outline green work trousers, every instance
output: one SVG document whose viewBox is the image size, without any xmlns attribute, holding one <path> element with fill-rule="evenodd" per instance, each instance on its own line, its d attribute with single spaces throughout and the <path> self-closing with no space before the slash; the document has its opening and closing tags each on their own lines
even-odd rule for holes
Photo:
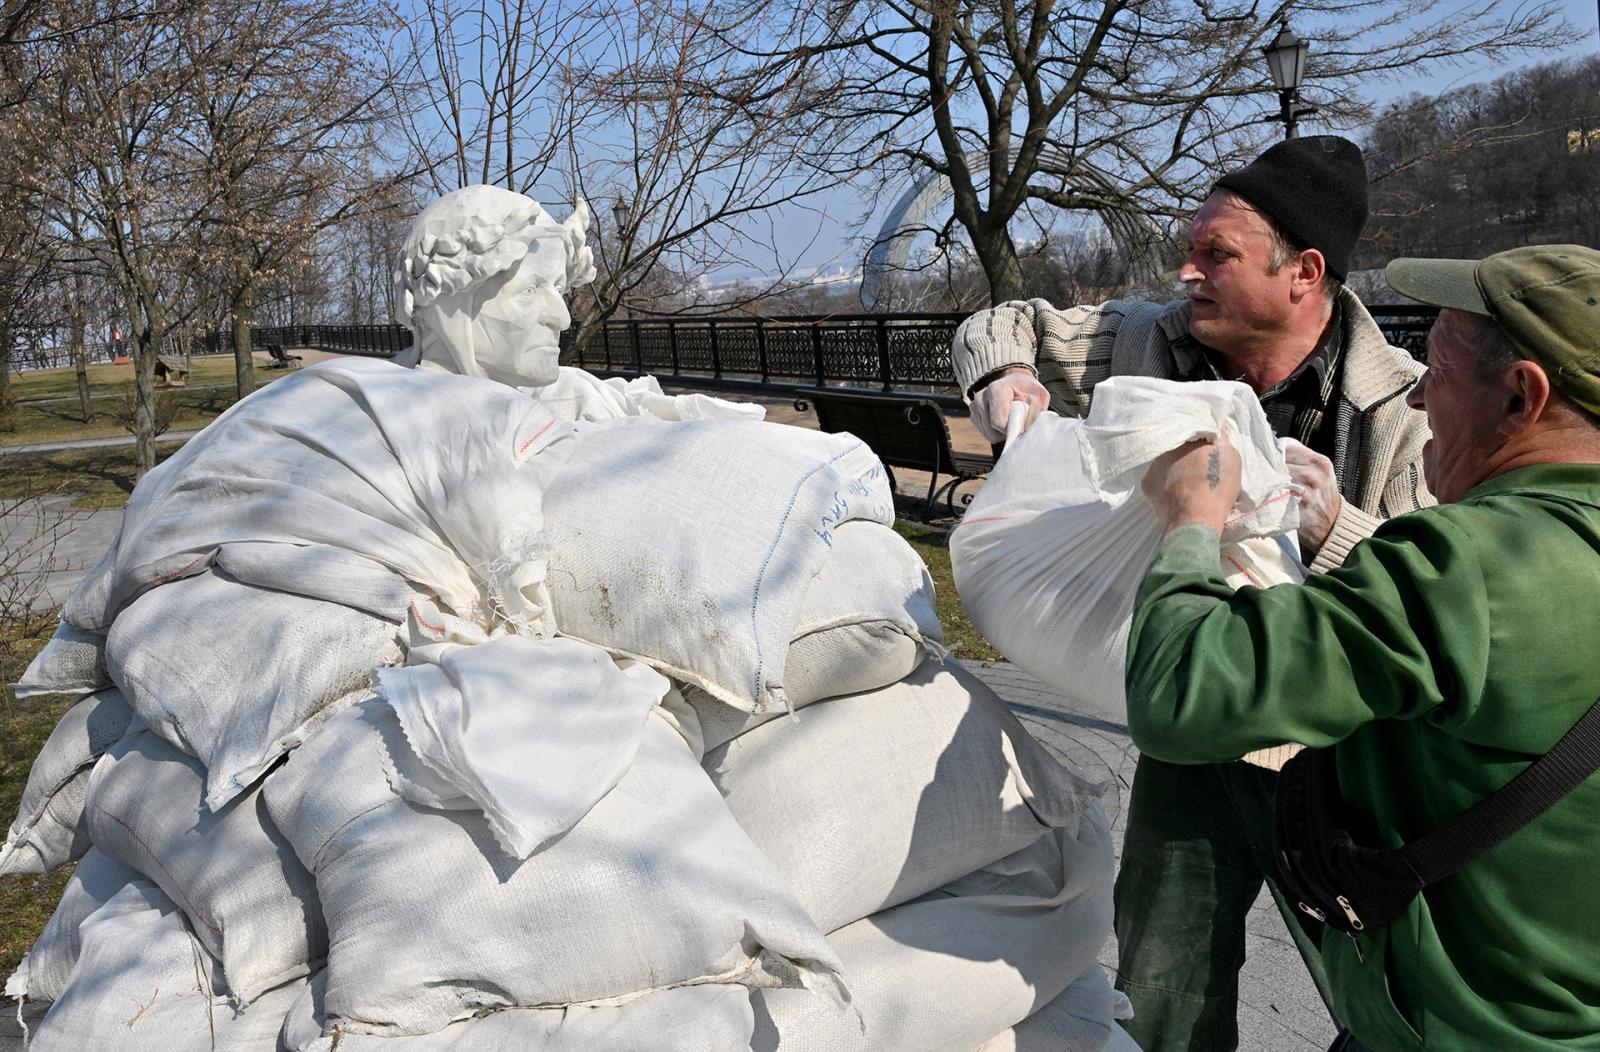
<svg viewBox="0 0 1600 1052">
<path fill-rule="evenodd" d="M 1328 987 L 1317 946 L 1322 926 L 1285 906 L 1272 854 L 1273 797 L 1277 773 L 1242 763 L 1177 766 L 1140 755 L 1136 769 L 1120 867 L 1115 884 L 1115 927 L 1119 946 L 1118 987 L 1128 995 L 1136 1014 L 1125 1028 L 1146 1052 L 1232 1052 L 1237 1046 L 1238 973 L 1245 961 L 1245 919 L 1266 880 L 1322 998 L 1328 1004 Z"/>
</svg>

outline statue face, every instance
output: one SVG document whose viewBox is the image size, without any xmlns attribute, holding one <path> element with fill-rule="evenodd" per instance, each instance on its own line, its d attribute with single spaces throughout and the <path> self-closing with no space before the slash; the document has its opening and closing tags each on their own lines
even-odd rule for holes
<svg viewBox="0 0 1600 1052">
<path fill-rule="evenodd" d="M 572 322 L 562 294 L 566 281 L 566 251 L 559 236 L 536 240 L 528 252 L 512 267 L 459 294 L 440 296 L 430 307 L 419 309 L 413 320 L 421 346 L 423 360 L 445 370 L 471 376 L 483 377 L 514 386 L 544 386 L 554 382 L 558 376 L 559 334 Z"/>
<path fill-rule="evenodd" d="M 593 256 L 584 239 L 590 216 L 586 202 L 577 200 L 572 216 L 559 224 L 529 197 L 498 187 L 477 185 L 451 192 L 427 207 L 412 225 L 395 278 L 399 319 L 410 325 L 416 338 L 414 346 L 397 363 L 484 378 L 514 386 L 546 386 L 558 377 L 559 335 L 572 322 L 563 298 L 569 284 L 582 285 L 594 278 Z"/>
<path fill-rule="evenodd" d="M 562 294 L 566 281 L 566 253 L 561 239 L 552 237 L 535 241 L 528 252 L 512 269 L 487 281 L 473 293 L 476 302 L 470 328 L 476 365 L 485 377 L 514 386 L 545 386 L 557 379 L 560 334 L 572 321 Z"/>
</svg>

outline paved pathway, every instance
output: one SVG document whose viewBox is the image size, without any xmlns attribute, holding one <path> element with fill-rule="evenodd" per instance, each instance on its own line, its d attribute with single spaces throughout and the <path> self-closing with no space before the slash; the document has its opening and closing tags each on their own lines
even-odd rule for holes
<svg viewBox="0 0 1600 1052">
<path fill-rule="evenodd" d="M 0 447 L 0 456 L 19 454 L 54 452 L 65 450 L 126 446 L 134 444 L 135 438 L 132 434 L 94 438 L 86 438 Z M 198 430 L 169 431 L 156 439 L 157 444 L 181 443 L 198 434 Z"/>
<path fill-rule="evenodd" d="M 17 609 L 21 604 L 40 610 L 59 607 L 79 580 L 95 565 L 114 539 L 122 519 L 122 509 L 83 510 L 71 507 L 72 495 L 60 495 L 23 501 L 0 501 L 0 609 Z"/>
</svg>

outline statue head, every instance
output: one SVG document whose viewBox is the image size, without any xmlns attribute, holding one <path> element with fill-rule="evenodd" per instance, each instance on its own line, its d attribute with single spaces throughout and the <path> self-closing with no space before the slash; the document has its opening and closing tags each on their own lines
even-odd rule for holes
<svg viewBox="0 0 1600 1052">
<path fill-rule="evenodd" d="M 593 256 L 584 239 L 590 213 L 581 199 L 569 219 L 558 223 L 535 200 L 495 186 L 475 185 L 444 195 L 418 215 L 405 241 L 401 263 L 395 276 L 399 321 L 413 328 L 414 346 L 396 360 L 403 364 L 487 378 L 516 386 L 542 386 L 555 381 L 558 367 L 559 335 L 571 322 L 563 294 L 594 279 Z"/>
</svg>

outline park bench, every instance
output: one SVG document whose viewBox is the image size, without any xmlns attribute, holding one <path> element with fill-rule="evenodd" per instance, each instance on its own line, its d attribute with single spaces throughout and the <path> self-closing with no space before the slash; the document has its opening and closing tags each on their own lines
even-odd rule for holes
<svg viewBox="0 0 1600 1052">
<path fill-rule="evenodd" d="M 274 343 L 266 344 L 266 351 L 270 359 L 267 368 L 288 368 L 297 367 L 302 360 L 301 356 L 288 354 L 282 345 Z"/>
<path fill-rule="evenodd" d="M 960 453 L 952 449 L 948 424 L 938 403 L 931 400 L 823 390 L 803 392 L 793 404 L 800 412 L 814 407 L 820 430 L 832 433 L 849 432 L 867 444 L 885 465 L 891 488 L 895 487 L 894 466 L 930 472 L 930 480 L 922 520 L 927 522 L 942 495 L 953 518 L 960 514 L 956 506 L 957 488 L 963 483 L 981 478 L 993 468 L 994 458 L 989 455 Z M 963 509 L 972 499 L 969 493 L 962 498 Z M 939 481 L 941 475 L 951 476 L 941 485 Z"/>
</svg>

